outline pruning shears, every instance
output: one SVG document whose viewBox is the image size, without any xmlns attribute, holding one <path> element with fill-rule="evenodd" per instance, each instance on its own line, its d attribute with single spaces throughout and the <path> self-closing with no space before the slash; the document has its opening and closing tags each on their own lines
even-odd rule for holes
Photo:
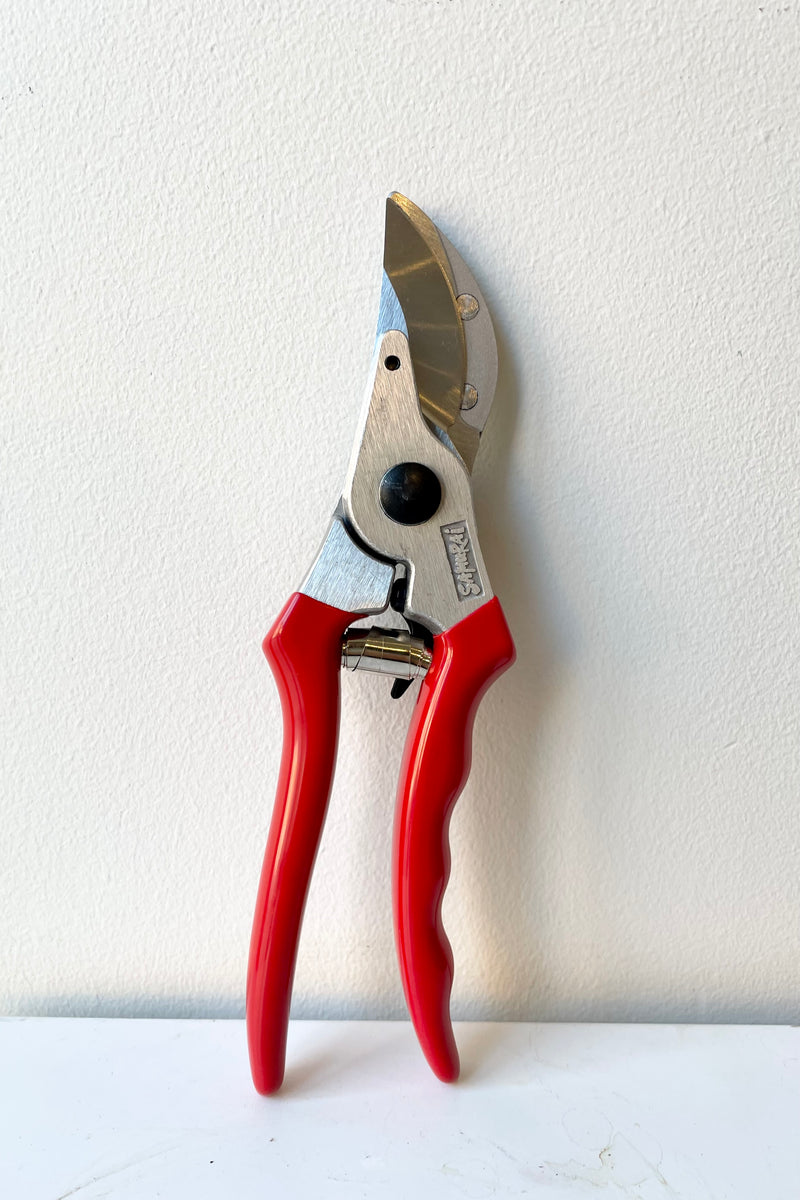
<svg viewBox="0 0 800 1200">
<path fill-rule="evenodd" d="M 441 920 L 441 904 L 450 869 L 448 821 L 470 771 L 473 718 L 485 689 L 515 660 L 514 645 L 500 604 L 492 591 L 478 541 L 470 475 L 494 395 L 498 355 L 490 316 L 474 277 L 453 246 L 421 210 L 397 192 L 387 199 L 383 271 L 377 334 L 363 413 L 342 495 L 321 548 L 303 583 L 279 614 L 263 645 L 279 690 L 284 722 L 283 752 L 253 926 L 247 985 L 247 1030 L 253 1080 L 259 1093 L 273 1093 L 283 1081 L 292 982 L 307 891 L 331 791 L 338 737 L 340 669 L 373 671 L 393 677 L 392 695 L 399 698 L 417 679 L 421 680 L 400 770 L 393 846 L 393 894 L 396 943 L 404 993 L 423 1052 L 436 1075 L 446 1082 L 458 1078 L 459 1062 L 449 1011 L 454 959 Z M 390 609 L 403 616 L 405 631 L 355 624 Z"/>
</svg>

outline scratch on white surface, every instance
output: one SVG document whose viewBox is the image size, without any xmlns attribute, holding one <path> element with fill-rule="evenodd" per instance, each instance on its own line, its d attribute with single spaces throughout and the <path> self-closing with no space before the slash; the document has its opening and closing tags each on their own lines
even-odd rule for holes
<svg viewBox="0 0 800 1200">
<path fill-rule="evenodd" d="M 136 1157 L 121 1165 L 95 1175 L 60 1194 L 55 1200 L 65 1200 L 105 1180 L 131 1170 L 144 1163 L 158 1159 L 169 1153 L 172 1147 L 150 1154 Z M 106 1196 L 109 1193 L 101 1193 Z"/>
<path fill-rule="evenodd" d="M 651 1161 L 625 1134 L 615 1132 L 609 1143 L 598 1152 L 599 1166 L 593 1166 L 574 1159 L 561 1163 L 545 1162 L 554 1177 L 588 1184 L 595 1188 L 611 1188 L 632 1200 L 648 1200 L 653 1193 L 650 1189 L 645 1197 L 640 1189 L 652 1184 L 658 1185 L 657 1195 L 680 1200 L 680 1194 L 673 1189 L 660 1169 L 660 1162 Z M 696 1193 L 690 1200 L 701 1200 Z"/>
<path fill-rule="evenodd" d="M 491 1163 L 462 1156 L 457 1166 L 452 1163 L 443 1163 L 440 1169 L 442 1175 L 458 1181 L 459 1194 L 471 1200 L 485 1200 L 498 1194 L 498 1174 Z"/>
</svg>

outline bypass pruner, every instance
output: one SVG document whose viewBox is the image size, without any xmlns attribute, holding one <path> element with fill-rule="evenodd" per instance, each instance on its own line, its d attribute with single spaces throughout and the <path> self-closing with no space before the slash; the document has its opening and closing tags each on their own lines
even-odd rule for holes
<svg viewBox="0 0 800 1200">
<path fill-rule="evenodd" d="M 454 961 L 441 921 L 441 904 L 450 869 L 448 820 L 470 770 L 472 729 L 477 705 L 490 683 L 513 662 L 516 653 L 502 609 L 490 586 L 476 533 L 470 474 L 492 402 L 497 372 L 497 352 L 490 316 L 470 270 L 432 221 L 410 201 L 395 192 L 387 199 L 383 275 L 377 335 L 363 416 L 342 495 L 320 552 L 299 590 L 288 600 L 263 644 L 280 693 L 284 725 L 283 753 L 252 931 L 247 987 L 247 1029 L 253 1079 L 259 1093 L 275 1092 L 283 1080 L 292 981 L 307 890 L 331 790 L 338 736 L 340 669 L 364 669 L 394 677 L 393 697 L 421 678 L 401 767 L 394 832 L 393 891 L 396 944 L 406 1001 L 424 1054 L 439 1079 L 451 1081 L 458 1077 L 459 1061 L 448 1010 Z M 403 617 L 409 631 L 353 626 L 356 621 L 392 608 Z"/>
</svg>

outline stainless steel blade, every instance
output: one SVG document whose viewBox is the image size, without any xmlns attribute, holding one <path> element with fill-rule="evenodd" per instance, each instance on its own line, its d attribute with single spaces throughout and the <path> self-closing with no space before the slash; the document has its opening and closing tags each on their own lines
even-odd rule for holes
<svg viewBox="0 0 800 1200">
<path fill-rule="evenodd" d="M 440 429 L 471 471 L 478 448 L 480 435 L 491 407 L 497 370 L 496 344 L 487 307 L 473 277 L 463 260 L 426 214 L 398 192 L 387 199 L 384 256 L 384 270 L 404 316 L 422 412 L 431 423 Z M 388 328 L 384 320 L 384 294 L 382 290 L 379 336 Z"/>
<path fill-rule="evenodd" d="M 376 337 L 376 344 L 380 342 L 384 334 L 390 330 L 396 330 L 408 337 L 408 331 L 404 314 L 389 277 L 384 269 L 382 276 L 382 281 Z"/>
</svg>

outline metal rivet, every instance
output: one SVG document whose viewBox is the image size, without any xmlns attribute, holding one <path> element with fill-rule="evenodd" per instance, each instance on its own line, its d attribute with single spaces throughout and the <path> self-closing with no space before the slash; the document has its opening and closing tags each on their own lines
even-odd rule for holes
<svg viewBox="0 0 800 1200">
<path fill-rule="evenodd" d="M 467 293 L 463 293 L 457 296 L 457 303 L 460 317 L 464 321 L 468 321 L 474 318 L 477 314 L 479 310 L 479 304 L 477 299 L 474 295 Z"/>
<path fill-rule="evenodd" d="M 478 393 L 475 387 L 467 382 L 464 388 L 464 393 L 460 407 L 462 411 L 466 411 L 470 410 L 476 406 L 478 402 Z"/>
</svg>

